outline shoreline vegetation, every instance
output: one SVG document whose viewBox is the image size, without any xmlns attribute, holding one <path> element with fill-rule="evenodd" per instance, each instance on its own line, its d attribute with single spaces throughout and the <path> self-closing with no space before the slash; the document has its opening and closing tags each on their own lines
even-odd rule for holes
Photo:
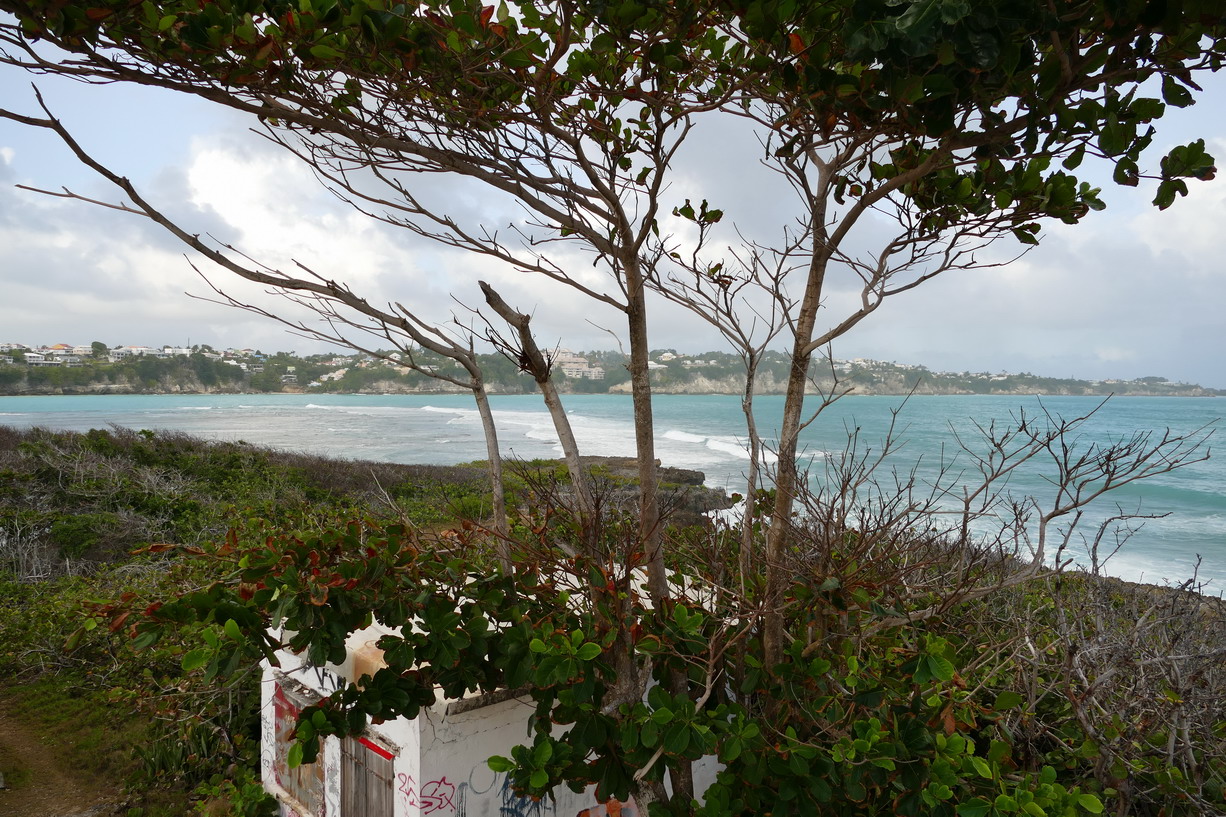
<svg viewBox="0 0 1226 817">
<path fill-rule="evenodd" d="M 298 356 L 285 352 L 267 355 L 254 350 L 215 350 L 206 347 L 116 356 L 111 351 L 85 357 L 9 350 L 0 356 L 0 396 L 124 394 L 289 393 L 380 394 L 468 393 L 465 389 L 431 375 L 457 374 L 455 362 L 426 352 L 415 354 L 412 362 L 421 372 L 400 364 L 397 352 L 379 358 L 363 354 Z M 1029 373 L 941 372 L 919 365 L 863 359 L 845 360 L 819 358 L 811 366 L 810 394 L 848 390 L 853 395 L 966 395 L 1173 396 L 1206 397 L 1226 396 L 1226 390 L 1173 381 L 1160 376 L 1101 380 L 1045 377 Z M 689 356 L 670 350 L 654 350 L 650 374 L 654 394 L 742 394 L 744 387 L 744 366 L 735 355 L 715 351 Z M 608 351 L 580 353 L 555 349 L 552 363 L 559 392 L 581 394 L 630 394 L 630 381 L 625 355 Z M 490 394 L 525 394 L 537 391 L 533 379 L 500 354 L 479 355 Z M 789 360 L 782 352 L 766 352 L 758 370 L 754 392 L 761 395 L 784 394 Z"/>
<path fill-rule="evenodd" d="M 414 553 L 441 554 L 474 544 L 491 506 L 481 465 L 419 466 L 334 459 L 228 442 L 210 442 L 179 433 L 110 429 L 77 433 L 0 428 L 0 676 L 11 679 L 8 707 L 38 729 L 50 754 L 127 784 L 113 814 L 164 817 L 189 813 L 263 815 L 272 809 L 258 781 L 259 733 L 258 672 L 237 672 L 224 682 L 195 666 L 201 639 L 229 638 L 234 621 L 183 623 L 150 639 L 145 620 L 163 605 L 243 588 L 244 572 L 235 566 L 272 548 L 318 547 L 363 532 L 367 543 L 393 530 Z M 1041 774 L 1071 788 L 1092 813 L 1111 808 L 1125 785 L 1133 798 L 1167 806 L 1167 815 L 1196 814 L 1196 802 L 1221 802 L 1226 774 L 1226 727 L 1219 706 L 1226 692 L 1226 603 L 1194 593 L 1194 584 L 1165 588 L 1083 573 L 1048 571 L 1029 582 L 953 606 L 915 631 L 930 650 L 935 683 L 959 665 L 938 724 L 989 710 L 983 729 L 1005 728 L 1014 746 L 992 740 L 990 756 L 1017 775 Z M 671 506 L 669 537 L 698 549 L 718 541 L 700 513 L 729 504 L 722 491 L 703 490 L 701 472 L 665 469 L 664 503 Z M 566 473 L 560 462 L 544 460 L 517 464 L 508 483 L 508 502 L 529 526 L 541 497 L 565 503 Z M 633 463 L 595 457 L 584 462 L 610 505 L 634 500 Z M 35 786 L 21 757 L 0 757 L 0 770 L 17 786 Z M 988 664 L 976 645 L 985 640 L 1012 646 Z M 893 665 L 882 668 L 881 684 L 911 683 Z M 1105 766 L 1115 787 L 1095 782 Z M 1092 685 L 1081 691 L 1078 672 Z"/>
</svg>

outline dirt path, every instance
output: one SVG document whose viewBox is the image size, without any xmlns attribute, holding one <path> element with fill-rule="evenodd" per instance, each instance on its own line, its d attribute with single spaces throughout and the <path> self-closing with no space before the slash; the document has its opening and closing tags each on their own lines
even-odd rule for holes
<svg viewBox="0 0 1226 817">
<path fill-rule="evenodd" d="M 63 764 L 54 748 L 43 741 L 39 729 L 19 719 L 12 713 L 9 702 L 0 697 L 0 772 L 4 773 L 6 789 L 0 790 L 0 817 L 111 817 L 116 814 L 121 799 L 117 788 L 106 785 L 105 781 L 86 779 Z"/>
</svg>

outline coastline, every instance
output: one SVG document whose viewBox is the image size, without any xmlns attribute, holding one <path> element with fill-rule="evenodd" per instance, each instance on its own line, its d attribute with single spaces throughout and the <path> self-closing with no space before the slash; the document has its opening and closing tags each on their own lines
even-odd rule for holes
<svg viewBox="0 0 1226 817">
<path fill-rule="evenodd" d="M 108 384 L 86 387 L 63 387 L 6 391 L 0 392 L 0 397 L 135 396 L 179 395 L 186 396 L 219 395 L 299 395 L 370 396 L 393 395 L 418 396 L 443 395 L 468 395 L 469 390 L 457 388 L 414 388 L 387 381 L 373 387 L 350 391 L 295 388 L 285 388 L 277 391 L 219 388 L 187 389 L 146 389 L 126 385 Z M 870 386 L 855 386 L 845 396 L 881 396 L 904 397 L 911 396 L 978 397 L 1165 397 L 1216 398 L 1226 397 L 1226 391 L 1196 386 L 1181 386 L 1164 389 L 1124 390 L 1094 389 L 1087 390 L 1018 388 L 984 391 L 964 389 L 921 387 L 913 388 L 881 388 Z M 735 389 L 695 389 L 683 383 L 653 386 L 653 395 L 666 395 L 742 397 L 742 391 Z M 559 386 L 561 394 L 589 396 L 624 396 L 629 394 L 629 389 L 614 387 L 604 391 L 578 391 L 564 383 Z M 488 388 L 488 394 L 498 396 L 513 396 L 537 393 L 520 389 Z M 783 389 L 762 389 L 755 392 L 755 396 L 782 396 Z M 816 396 L 824 392 L 810 385 L 805 394 Z"/>
</svg>

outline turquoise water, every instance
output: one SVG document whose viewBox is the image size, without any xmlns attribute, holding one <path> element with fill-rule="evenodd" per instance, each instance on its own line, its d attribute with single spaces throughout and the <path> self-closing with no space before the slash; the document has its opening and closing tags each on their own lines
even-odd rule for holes
<svg viewBox="0 0 1226 817">
<path fill-rule="evenodd" d="M 358 459 L 449 464 L 484 458 L 484 441 L 471 398 L 463 395 L 173 395 L 139 396 L 110 395 L 74 397 L 0 397 L 0 424 L 78 430 L 109 426 L 179 430 L 198 435 Z M 983 451 L 974 427 L 1043 412 L 1070 419 L 1091 411 L 1101 399 L 1072 397 L 916 396 L 904 404 L 900 397 L 852 396 L 837 402 L 812 423 L 802 437 L 805 460 L 817 482 L 857 428 L 860 450 L 879 451 L 895 411 L 899 446 L 879 474 L 915 472 L 921 483 L 934 480 L 942 467 L 951 475 L 973 476 L 973 459 L 958 449 L 958 436 L 973 450 Z M 1091 524 L 1122 509 L 1169 516 L 1149 521 L 1106 566 L 1105 571 L 1125 578 L 1150 581 L 1180 581 L 1190 576 L 1200 556 L 1200 576 L 1216 594 L 1226 588 L 1226 464 L 1215 457 L 1125 488 L 1104 498 L 1085 522 Z M 747 460 L 739 398 L 724 395 L 692 396 L 664 395 L 655 399 L 657 455 L 664 464 L 704 471 L 708 483 L 738 491 Z M 1223 400 L 1179 398 L 1113 398 L 1081 429 L 1079 444 L 1107 442 L 1139 432 L 1189 432 L 1216 421 L 1226 407 Z M 628 396 L 574 395 L 564 400 L 584 454 L 633 456 L 632 407 Z M 492 397 L 504 453 L 525 459 L 558 455 L 555 435 L 539 396 Z M 1050 496 L 1051 458 L 1015 472 L 1007 489 L 1014 495 Z M 782 397 L 757 398 L 759 429 L 769 441 L 780 417 Z"/>
</svg>

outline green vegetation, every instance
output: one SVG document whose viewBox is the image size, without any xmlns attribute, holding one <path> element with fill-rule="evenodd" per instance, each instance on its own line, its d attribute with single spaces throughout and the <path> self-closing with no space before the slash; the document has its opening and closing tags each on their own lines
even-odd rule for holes
<svg viewBox="0 0 1226 817">
<path fill-rule="evenodd" d="M 278 622 L 292 634 L 287 645 L 318 665 L 344 657 L 344 636 L 370 614 L 389 627 L 415 623 L 379 642 L 389 667 L 304 711 L 298 734 L 308 763 L 325 736 L 361 729 L 369 718 L 412 717 L 439 697 L 526 686 L 536 705 L 533 734 L 508 757 L 493 757 L 489 764 L 537 797 L 561 785 L 596 784 L 602 796 L 628 797 L 635 770 L 717 754 L 725 766 L 699 814 L 987 815 L 1198 815 L 1222 798 L 1226 774 L 1226 726 L 1219 705 L 1226 681 L 1218 656 L 1226 646 L 1226 607 L 1190 592 L 1134 586 L 1080 575 L 1047 574 L 1024 586 L 1005 586 L 1008 564 L 972 559 L 948 537 L 912 533 L 903 546 L 890 549 L 854 529 L 834 533 L 818 523 L 794 529 L 796 552 L 823 556 L 787 590 L 789 631 L 808 634 L 791 640 L 784 662 L 771 669 L 762 664 L 752 599 L 726 589 L 736 586 L 738 536 L 716 530 L 672 530 L 673 582 L 685 589 L 665 611 L 646 610 L 640 594 L 623 588 L 619 596 L 635 619 L 634 648 L 658 682 L 673 668 L 688 680 L 684 694 L 654 683 L 644 699 L 620 699 L 612 649 L 619 634 L 601 625 L 601 611 L 571 597 L 572 565 L 556 549 L 579 538 L 578 522 L 536 490 L 539 504 L 514 527 L 516 567 L 510 574 L 496 571 L 491 545 L 477 534 L 447 540 L 446 557 L 403 527 L 355 523 L 306 535 L 276 535 L 266 544 L 206 549 L 223 584 L 173 598 L 136 624 L 137 638 L 154 646 L 203 625 L 184 661 L 202 681 L 220 684 L 259 658 L 267 626 Z M 946 606 L 939 615 L 910 619 L 917 606 L 899 578 L 925 587 L 920 602 L 947 599 L 960 562 L 1000 576 L 1000 587 L 993 593 Z M 611 552 L 633 539 L 633 519 L 612 513 L 600 528 Z M 625 588 L 626 578 L 589 562 L 592 579 Z M 716 575 L 733 580 L 714 593 Z"/>
<path fill-rule="evenodd" d="M 324 703 L 305 738 L 308 756 L 318 737 L 348 728 L 352 712 L 411 715 L 436 695 L 531 684 L 539 708 L 536 734 L 521 757 L 490 762 L 532 793 L 575 780 L 599 783 L 606 794 L 626 795 L 629 773 L 652 760 L 718 754 L 726 765 L 703 813 L 786 813 L 1003 815 L 1092 814 L 1127 801 L 1132 814 L 1196 815 L 1199 803 L 1220 801 L 1226 773 L 1226 727 L 1217 704 L 1226 693 L 1226 672 L 1215 657 L 1226 647 L 1226 609 L 1200 595 L 1054 573 L 907 622 L 906 612 L 947 596 L 961 548 L 945 536 L 906 534 L 905 547 L 889 549 L 855 529 L 838 534 L 815 522 L 794 528 L 796 554 L 825 554 L 788 589 L 790 626 L 825 636 L 794 640 L 784 664 L 767 674 L 753 627 L 753 593 L 683 594 L 658 616 L 634 594 L 635 650 L 659 677 L 671 666 L 690 679 L 686 697 L 654 685 L 647 698 L 606 709 L 617 683 L 598 611 L 568 598 L 554 581 L 569 571 L 555 547 L 579 534 L 565 506 L 565 469 L 553 461 L 523 463 L 514 468 L 516 570 L 500 574 L 479 522 L 489 506 L 481 467 L 417 467 L 327 460 L 169 434 L 115 430 L 76 434 L 33 431 L 0 435 L 0 466 L 8 488 L 0 498 L 0 674 L 19 683 L 9 694 L 90 769 L 134 784 L 134 815 L 182 815 L 195 803 L 213 813 L 264 814 L 268 806 L 256 786 L 255 668 L 273 594 L 296 647 L 320 663 L 342 647 L 334 616 L 372 612 L 385 624 L 418 618 L 413 635 L 382 642 L 390 666 L 361 690 L 351 686 Z M 697 589 L 737 575 L 739 534 L 704 527 L 672 528 L 668 537 L 674 582 Z M 591 475 L 607 507 L 632 481 L 625 464 L 595 463 Z M 633 519 L 611 510 L 600 527 L 611 552 L 634 540 Z M 427 531 L 466 520 L 439 546 Z M 1007 563 L 987 561 L 974 569 L 1008 575 Z M 552 738 L 553 723 L 575 724 L 566 737 Z M 918 600 L 905 594 L 907 584 L 927 587 Z M 606 567 L 586 567 L 619 583 Z"/>
<path fill-rule="evenodd" d="M 196 637 L 196 627 L 152 646 L 134 637 L 136 617 L 89 618 L 103 600 L 166 597 L 217 579 L 212 563 L 167 557 L 168 542 L 209 550 L 228 541 L 251 546 L 273 529 L 308 531 L 335 526 L 347 518 L 377 518 L 422 526 L 452 525 L 489 506 L 487 481 L 478 467 L 420 467 L 341 461 L 269 451 L 238 443 L 208 443 L 188 436 L 113 429 L 82 434 L 0 428 L 0 676 L 15 685 L 0 692 L 65 749 L 65 763 L 132 785 L 133 815 L 177 817 L 188 812 L 189 802 L 246 801 L 256 815 L 264 795 L 253 796 L 259 702 L 250 666 L 220 687 L 200 683 L 182 670 L 181 660 Z M 7 779 L 10 786 L 24 785 L 20 776 Z"/>
<path fill-rule="evenodd" d="M 78 368 L 53 367 L 30 369 L 18 365 L 0 366 L 0 394 L 67 393 L 97 391 L 173 392 L 186 393 L 209 391 L 279 392 L 288 389 L 330 393 L 433 391 L 448 386 L 427 374 L 362 354 L 298 356 L 281 352 L 273 356 L 234 358 L 248 369 L 195 354 L 189 357 L 111 363 L 100 359 Z M 1126 380 L 1091 381 L 1082 379 L 1045 377 L 1029 373 L 935 372 L 924 366 L 872 360 L 835 361 L 819 357 L 811 365 L 811 381 L 824 390 L 847 388 L 858 394 L 1009 394 L 1195 396 L 1224 395 L 1226 391 L 1172 381 L 1155 376 Z M 657 393 L 710 391 L 739 394 L 745 377 L 743 361 L 728 352 L 677 354 L 675 350 L 654 350 L 651 357 L 660 364 L 650 375 Z M 627 355 L 608 350 L 586 352 L 582 356 L 605 371 L 603 379 L 573 378 L 556 371 L 559 389 L 572 393 L 604 393 L 626 389 L 629 379 Z M 492 392 L 516 394 L 533 391 L 531 378 L 504 356 L 490 353 L 476 356 Z M 780 393 L 791 365 L 787 354 L 766 350 L 756 365 L 760 393 Z M 425 350 L 416 350 L 413 360 L 421 366 L 452 374 L 460 373 L 454 362 Z M 282 378 L 292 368 L 297 382 L 288 385 Z"/>
</svg>

